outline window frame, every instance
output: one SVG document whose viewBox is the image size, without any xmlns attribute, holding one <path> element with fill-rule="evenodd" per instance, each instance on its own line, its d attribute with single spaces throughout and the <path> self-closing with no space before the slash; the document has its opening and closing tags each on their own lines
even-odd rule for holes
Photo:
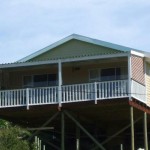
<svg viewBox="0 0 150 150">
<path fill-rule="evenodd" d="M 39 87 L 43 87 L 56 86 L 58 85 L 58 74 L 56 73 L 46 73 L 44 74 L 37 74 L 27 75 L 23 75 L 22 80 L 22 87 L 24 88 L 28 88 Z M 34 77 L 37 76 L 41 76 L 39 75 L 43 76 L 41 75 L 47 75 L 47 81 L 45 82 L 47 82 L 45 86 L 35 86 Z M 57 84 L 54 85 L 50 85 L 49 82 L 48 77 L 49 75 L 53 75 L 54 74 L 56 75 L 56 79 L 55 83 Z M 25 85 L 24 82 L 24 78 L 27 76 L 31 77 L 31 85 Z"/>
<path fill-rule="evenodd" d="M 118 67 L 118 66 L 117 67 L 109 67 L 107 68 L 105 67 L 105 68 L 93 68 L 93 69 L 89 69 L 88 73 L 89 72 L 89 82 L 97 82 L 98 81 L 98 82 L 104 82 L 104 81 L 113 81 L 113 80 L 102 80 L 102 77 L 101 77 L 101 72 L 103 69 L 111 69 L 111 68 L 114 68 L 115 69 L 115 79 L 114 80 L 124 80 L 124 79 L 121 79 L 123 75 L 124 76 L 125 74 L 122 74 L 122 71 L 121 70 L 122 68 L 127 68 L 127 66 L 120 66 Z M 90 78 L 90 71 L 92 71 L 92 70 L 97 70 L 99 72 L 99 76 L 97 77 L 98 80 L 95 80 Z M 118 68 L 120 69 L 120 79 L 117 79 L 117 76 L 116 76 L 116 70 Z M 126 74 L 128 76 L 128 70 L 127 70 L 127 74 Z M 124 77 L 123 77 L 124 78 Z M 96 79 L 96 78 L 95 79 Z"/>
</svg>

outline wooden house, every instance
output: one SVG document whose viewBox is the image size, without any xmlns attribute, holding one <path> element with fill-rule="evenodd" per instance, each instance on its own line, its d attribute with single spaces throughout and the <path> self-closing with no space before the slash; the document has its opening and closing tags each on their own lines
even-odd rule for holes
<svg viewBox="0 0 150 150">
<path fill-rule="evenodd" d="M 149 119 L 147 115 L 150 111 L 150 53 L 115 44 L 110 43 L 74 34 L 73 34 L 65 38 L 13 63 L 3 64 L 0 65 L 0 117 L 13 121 L 26 127 L 35 127 L 40 126 L 44 127 L 50 123 L 54 126 L 55 130 L 60 131 L 60 136 L 55 135 L 56 139 L 61 139 L 59 144 L 53 144 L 57 141 L 50 140 L 51 148 L 54 149 L 60 148 L 61 150 L 68 149 L 84 150 L 85 149 L 120 150 L 121 147 L 125 149 L 131 149 L 133 150 L 143 146 L 147 150 L 148 150 L 148 130 L 147 126 Z M 46 125 L 42 123 L 50 118 Z"/>
</svg>

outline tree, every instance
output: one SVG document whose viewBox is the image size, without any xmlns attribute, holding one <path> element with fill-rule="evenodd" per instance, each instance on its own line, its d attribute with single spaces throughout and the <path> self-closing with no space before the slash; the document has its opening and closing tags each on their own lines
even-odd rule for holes
<svg viewBox="0 0 150 150">
<path fill-rule="evenodd" d="M 30 133 L 24 129 L 17 126 L 13 126 L 10 122 L 0 119 L 0 150 L 28 150 L 32 149 L 32 150 L 34 149 L 32 145 L 30 145 L 30 143 L 26 140 L 30 135 Z"/>
</svg>

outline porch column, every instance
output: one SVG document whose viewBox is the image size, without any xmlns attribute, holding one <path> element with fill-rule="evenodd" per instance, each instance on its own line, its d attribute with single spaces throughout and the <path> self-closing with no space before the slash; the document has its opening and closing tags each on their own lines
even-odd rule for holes
<svg viewBox="0 0 150 150">
<path fill-rule="evenodd" d="M 148 150 L 148 142 L 147 129 L 147 114 L 148 113 L 144 112 L 144 140 L 145 150 Z"/>
<path fill-rule="evenodd" d="M 134 107 L 130 106 L 130 111 L 131 125 L 131 150 L 135 150 L 134 139 L 134 119 L 133 112 L 133 108 Z"/>
<path fill-rule="evenodd" d="M 127 93 L 129 97 L 129 100 L 131 100 L 131 85 L 132 87 L 131 80 L 132 76 L 131 63 L 131 54 L 129 52 L 128 57 L 128 92 Z"/>
<path fill-rule="evenodd" d="M 58 63 L 58 97 L 59 107 L 63 106 L 62 105 L 61 103 L 62 101 L 62 91 L 61 87 L 62 85 L 62 67 L 61 60 L 59 60 Z"/>
</svg>

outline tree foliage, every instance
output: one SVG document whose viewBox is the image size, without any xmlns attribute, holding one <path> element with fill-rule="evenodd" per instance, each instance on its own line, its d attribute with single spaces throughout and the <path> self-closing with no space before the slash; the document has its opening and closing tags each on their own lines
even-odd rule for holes
<svg viewBox="0 0 150 150">
<path fill-rule="evenodd" d="M 0 150 L 29 150 L 33 149 L 30 144 L 26 139 L 27 139 L 28 136 L 29 138 L 30 133 L 24 129 L 21 128 L 17 126 L 14 126 L 10 123 L 4 120 L 1 120 L 0 118 Z"/>
</svg>

